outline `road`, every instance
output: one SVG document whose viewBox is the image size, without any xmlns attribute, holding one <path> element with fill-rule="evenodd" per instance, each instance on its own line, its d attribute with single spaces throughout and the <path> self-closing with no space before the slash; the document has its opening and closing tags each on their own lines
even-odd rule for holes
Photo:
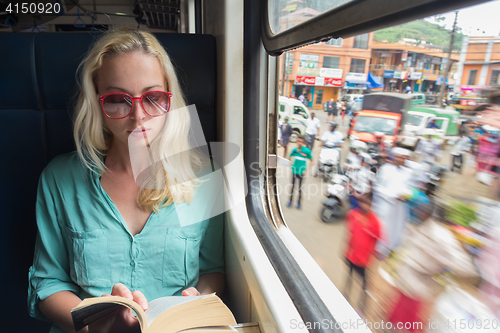
<svg viewBox="0 0 500 333">
<path fill-rule="evenodd" d="M 301 209 L 296 209 L 297 195 L 296 187 L 292 207 L 288 208 L 287 203 L 290 196 L 292 175 L 289 167 L 278 165 L 278 182 L 280 193 L 280 203 L 288 226 L 338 288 L 343 285 L 346 268 L 341 259 L 342 250 L 344 242 L 344 224 L 342 220 L 332 224 L 322 222 L 319 214 L 325 199 L 326 183 L 320 178 L 312 178 L 312 171 L 317 162 L 321 147 L 316 140 L 312 151 L 313 159 L 312 165 L 308 168 L 308 175 L 303 179 Z M 323 110 L 313 111 L 321 123 L 320 134 L 329 129 L 326 123 L 326 114 Z M 343 161 L 348 151 L 347 142 L 342 149 L 341 157 Z M 340 132 L 346 134 L 346 126 L 339 126 Z M 297 145 L 289 144 L 288 153 Z M 283 147 L 277 152 L 283 157 Z"/>
<path fill-rule="evenodd" d="M 280 201 L 287 225 L 316 261 L 335 285 L 342 291 L 345 283 L 348 271 L 343 259 L 343 251 L 345 247 L 346 235 L 344 221 L 328 224 L 322 222 L 319 214 L 325 199 L 326 183 L 321 179 L 310 176 L 313 168 L 309 168 L 309 175 L 303 180 L 302 209 L 296 209 L 297 191 L 295 191 L 293 207 L 287 208 L 287 202 L 290 196 L 292 175 L 289 167 L 278 165 L 278 182 L 280 194 Z M 439 196 L 447 201 L 465 198 L 474 199 L 478 196 L 489 197 L 491 191 L 489 187 L 478 182 L 474 177 L 474 169 L 467 165 L 462 175 L 449 172 L 445 176 Z M 323 110 L 312 110 L 321 122 L 321 134 L 327 129 L 326 114 Z M 360 290 L 359 283 L 353 283 L 351 294 L 351 304 L 356 308 L 357 300 Z M 320 151 L 319 142 L 316 141 L 312 153 L 314 159 L 313 167 L 317 162 Z M 451 159 L 448 148 L 441 157 L 441 164 L 448 166 Z M 348 142 L 345 142 L 341 155 L 343 165 L 348 151 Z M 347 127 L 340 125 L 339 129 L 345 136 Z M 289 144 L 288 153 L 297 145 Z M 279 148 L 278 153 L 283 157 L 283 148 Z"/>
</svg>

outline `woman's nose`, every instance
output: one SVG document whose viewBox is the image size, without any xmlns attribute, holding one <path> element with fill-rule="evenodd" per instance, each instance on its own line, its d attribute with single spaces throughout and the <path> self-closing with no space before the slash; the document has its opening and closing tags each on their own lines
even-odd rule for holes
<svg viewBox="0 0 500 333">
<path fill-rule="evenodd" d="M 137 120 L 141 120 L 147 117 L 147 114 L 143 108 L 140 100 L 134 100 L 134 102 L 132 106 L 131 115 L 130 113 L 130 118 Z"/>
</svg>

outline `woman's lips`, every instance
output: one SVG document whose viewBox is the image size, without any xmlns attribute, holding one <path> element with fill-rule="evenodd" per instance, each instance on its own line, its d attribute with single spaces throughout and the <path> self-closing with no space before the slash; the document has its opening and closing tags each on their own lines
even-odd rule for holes
<svg viewBox="0 0 500 333">
<path fill-rule="evenodd" d="M 131 131 L 127 131 L 129 134 L 135 137 L 143 137 L 147 135 L 149 133 L 150 129 L 148 128 L 138 128 Z"/>
</svg>

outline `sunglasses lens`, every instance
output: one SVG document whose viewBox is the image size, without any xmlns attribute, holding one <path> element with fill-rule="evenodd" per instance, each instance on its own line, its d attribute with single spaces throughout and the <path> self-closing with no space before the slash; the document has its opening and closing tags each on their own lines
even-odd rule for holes
<svg viewBox="0 0 500 333">
<path fill-rule="evenodd" d="M 142 103 L 145 110 L 149 115 L 156 116 L 165 114 L 169 111 L 170 103 L 170 98 L 168 94 L 164 92 L 151 92 L 147 94 L 142 98 Z"/>
<path fill-rule="evenodd" d="M 126 116 L 130 113 L 132 102 L 131 98 L 125 94 L 113 94 L 105 97 L 102 103 L 103 105 L 103 109 L 107 116 L 111 118 L 122 118 Z"/>
</svg>

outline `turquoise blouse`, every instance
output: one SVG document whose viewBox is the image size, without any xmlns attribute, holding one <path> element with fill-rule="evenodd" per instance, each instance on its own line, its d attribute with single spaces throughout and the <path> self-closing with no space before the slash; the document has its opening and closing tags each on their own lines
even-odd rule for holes
<svg viewBox="0 0 500 333">
<path fill-rule="evenodd" d="M 217 272 L 224 273 L 223 243 L 223 216 L 219 215 L 194 224 L 181 227 L 174 203 L 161 208 L 159 213 L 152 213 L 142 231 L 133 237 L 126 223 L 115 205 L 101 186 L 99 176 L 83 166 L 76 152 L 58 156 L 51 161 L 42 174 L 39 183 L 36 210 L 38 229 L 33 265 L 29 271 L 28 307 L 31 316 L 44 319 L 37 306 L 38 302 L 59 291 L 68 290 L 83 298 L 110 293 L 113 285 L 120 282 L 133 291 L 140 290 L 149 301 L 164 296 L 181 295 L 182 290 L 196 285 L 200 275 Z M 192 204 L 180 204 L 196 213 L 213 210 L 214 198 L 219 196 L 206 181 L 197 188 Z"/>
</svg>

